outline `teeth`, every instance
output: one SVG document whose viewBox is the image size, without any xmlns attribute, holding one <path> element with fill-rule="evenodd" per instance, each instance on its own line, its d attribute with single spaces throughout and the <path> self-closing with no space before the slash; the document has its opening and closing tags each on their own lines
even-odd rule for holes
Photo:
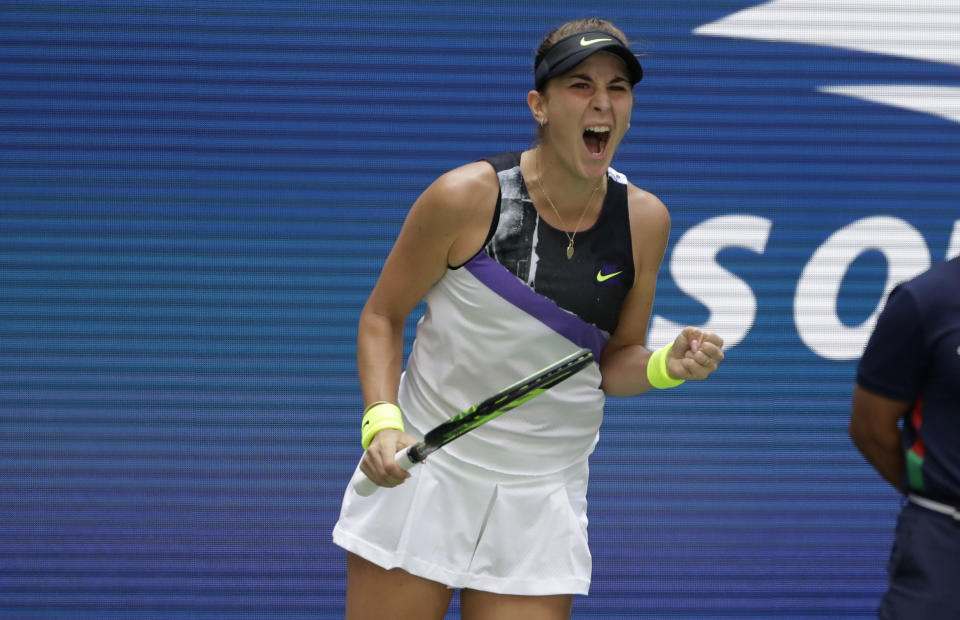
<svg viewBox="0 0 960 620">
<path fill-rule="evenodd" d="M 605 133 L 610 131 L 610 127 L 606 126 L 588 126 L 585 130 L 597 133 Z"/>
</svg>

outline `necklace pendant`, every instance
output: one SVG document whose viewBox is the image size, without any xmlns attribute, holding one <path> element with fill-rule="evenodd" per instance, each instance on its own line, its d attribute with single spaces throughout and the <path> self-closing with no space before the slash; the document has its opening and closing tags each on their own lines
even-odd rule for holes
<svg viewBox="0 0 960 620">
<path fill-rule="evenodd" d="M 574 254 L 574 245 L 572 241 L 571 240 L 566 249 L 566 257 L 568 260 L 572 259 L 572 258 Z"/>
</svg>

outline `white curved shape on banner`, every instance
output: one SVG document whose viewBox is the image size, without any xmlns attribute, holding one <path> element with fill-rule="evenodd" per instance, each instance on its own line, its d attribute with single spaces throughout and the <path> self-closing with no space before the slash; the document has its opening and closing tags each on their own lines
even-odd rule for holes
<svg viewBox="0 0 960 620">
<path fill-rule="evenodd" d="M 692 32 L 702 35 L 789 42 L 828 46 L 925 61 L 960 65 L 960 4 L 954 0 L 914 0 L 908 3 L 901 0 L 776 0 L 746 9 L 697 28 Z"/>
<path fill-rule="evenodd" d="M 898 0 L 776 0 L 740 11 L 695 29 L 694 34 L 702 35 L 796 43 L 834 47 L 884 55 L 960 66 L 960 3 L 955 0 L 915 0 L 909 3 Z M 933 115 L 960 123 L 960 87 L 937 85 L 881 85 L 824 86 L 820 91 L 874 102 Z"/>
<path fill-rule="evenodd" d="M 820 87 L 819 91 L 831 94 L 858 98 L 864 100 L 941 117 L 960 124 L 960 87 L 925 85 L 851 85 L 849 86 L 834 86 Z"/>
<path fill-rule="evenodd" d="M 860 358 L 888 295 L 897 284 L 912 278 L 930 267 L 930 253 L 924 238 L 913 226 L 900 219 L 886 216 L 878 216 L 858 220 L 834 233 L 816 250 L 801 274 L 794 300 L 794 320 L 801 339 L 815 354 L 830 360 L 847 360 Z M 888 265 L 887 276 L 883 292 L 873 313 L 860 325 L 851 327 L 841 321 L 837 312 L 837 301 L 843 279 L 853 262 L 863 253 L 871 250 L 882 251 Z"/>
<path fill-rule="evenodd" d="M 950 260 L 960 255 L 960 219 L 954 223 L 954 225 L 945 257 L 945 260 Z"/>
</svg>

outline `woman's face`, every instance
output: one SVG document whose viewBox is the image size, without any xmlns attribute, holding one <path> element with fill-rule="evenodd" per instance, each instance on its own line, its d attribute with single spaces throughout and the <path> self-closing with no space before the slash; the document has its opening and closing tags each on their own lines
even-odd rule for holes
<svg viewBox="0 0 960 620">
<path fill-rule="evenodd" d="M 604 52 L 599 52 L 589 57 L 565 74 L 550 80 L 545 90 L 543 101 L 543 116 L 548 119 L 544 134 L 560 159 L 573 171 L 589 178 L 601 178 L 611 163 L 614 153 L 629 125 L 633 102 L 632 88 L 624 62 L 616 55 Z"/>
</svg>

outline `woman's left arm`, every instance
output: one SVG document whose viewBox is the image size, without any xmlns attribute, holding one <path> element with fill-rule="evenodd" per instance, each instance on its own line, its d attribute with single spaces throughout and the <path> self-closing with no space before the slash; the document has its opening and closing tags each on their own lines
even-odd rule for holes
<svg viewBox="0 0 960 620">
<path fill-rule="evenodd" d="M 617 327 L 601 356 L 600 367 L 602 378 L 601 388 L 610 396 L 630 396 L 648 391 L 652 387 L 647 377 L 647 367 L 651 354 L 646 345 L 646 337 L 654 300 L 657 278 L 669 238 L 670 218 L 667 209 L 655 195 L 630 185 L 628 196 L 633 252 L 635 259 L 635 281 L 623 303 Z M 666 360 L 667 372 L 672 379 L 693 380 L 704 379 L 715 370 L 723 358 L 722 339 L 716 334 L 700 330 L 694 327 L 685 327 L 677 337 Z"/>
</svg>

